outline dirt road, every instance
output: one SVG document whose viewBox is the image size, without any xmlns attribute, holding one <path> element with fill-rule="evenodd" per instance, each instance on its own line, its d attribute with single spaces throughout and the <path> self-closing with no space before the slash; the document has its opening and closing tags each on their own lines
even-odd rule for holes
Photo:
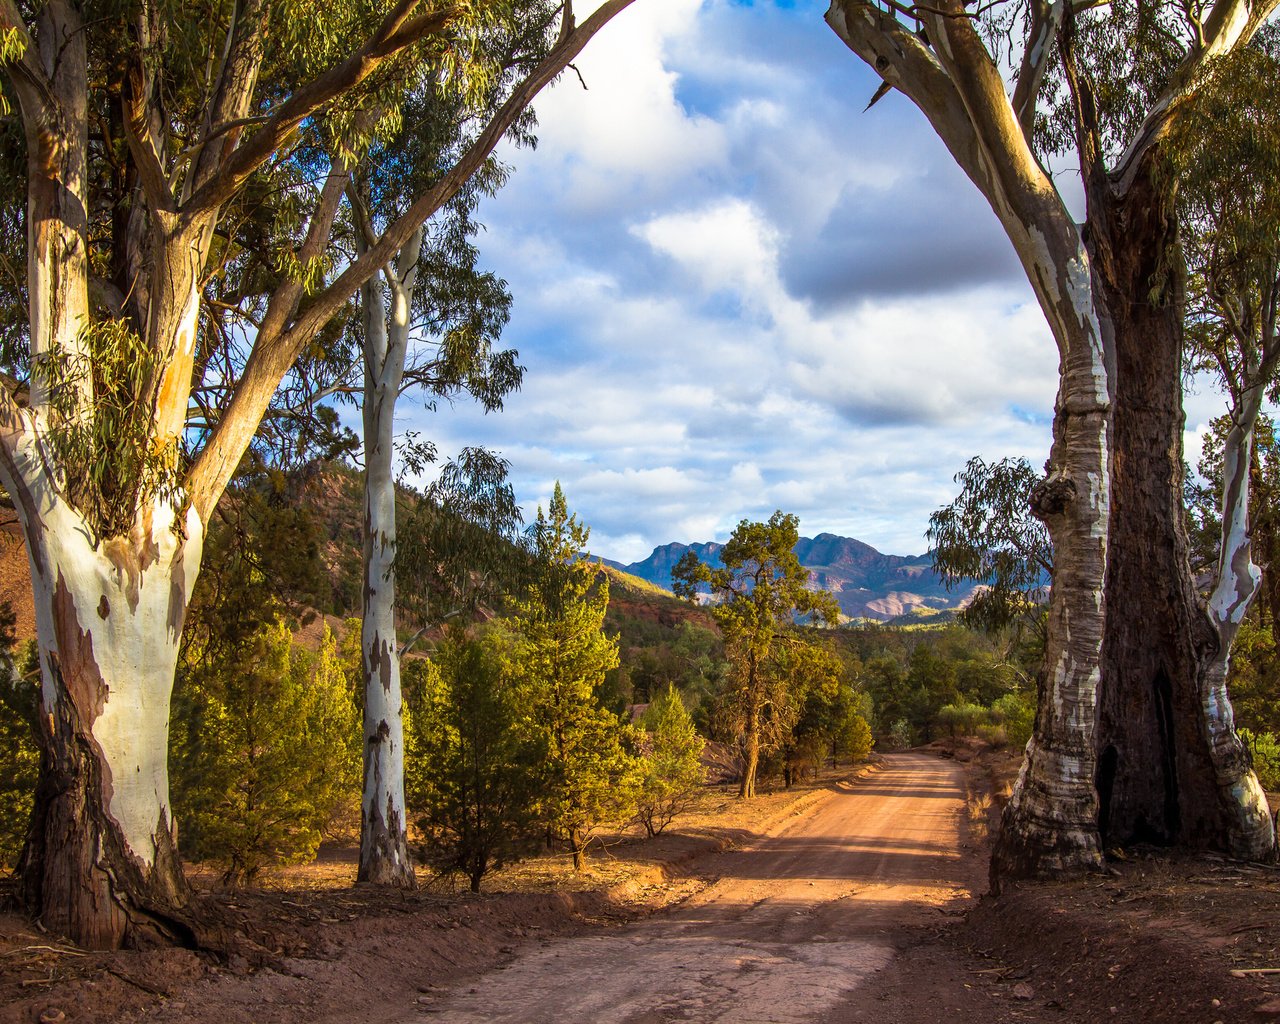
<svg viewBox="0 0 1280 1024">
<path fill-rule="evenodd" d="M 937 917 L 937 907 L 966 890 L 960 843 L 964 792 L 961 772 L 953 763 L 919 755 L 888 755 L 883 770 L 855 784 L 842 784 L 749 848 L 721 854 L 718 881 L 678 909 L 614 931 L 553 940 L 527 950 L 510 965 L 429 1006 L 433 1017 L 455 1024 L 530 1024 L 590 1021 L 594 1024 L 652 1024 L 674 1021 L 792 1024 L 858 1016 L 848 1009 L 851 992 L 891 960 L 903 932 Z"/>
</svg>

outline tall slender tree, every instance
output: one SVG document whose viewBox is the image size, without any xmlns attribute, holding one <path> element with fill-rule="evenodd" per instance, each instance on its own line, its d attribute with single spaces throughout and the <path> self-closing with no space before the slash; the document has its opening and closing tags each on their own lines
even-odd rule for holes
<svg viewBox="0 0 1280 1024">
<path fill-rule="evenodd" d="M 528 737 L 545 751 L 537 813 L 551 836 L 568 843 L 576 872 L 585 868 L 586 848 L 594 832 L 606 821 L 625 819 L 631 812 L 633 760 L 622 745 L 622 728 L 617 716 L 603 706 L 600 693 L 607 673 L 618 665 L 618 641 L 602 629 L 609 599 L 608 581 L 599 563 L 590 560 L 585 550 L 590 530 L 570 512 L 558 481 L 545 514 L 541 507 L 530 529 L 530 544 L 537 561 L 536 575 L 517 603 L 512 625 L 518 639 L 509 671 L 526 708 Z"/>
<path fill-rule="evenodd" d="M 445 6 L 419 0 L 311 4 L 288 0 L 224 0 L 205 6 L 169 0 L 0 0 L 0 68 L 13 92 L 24 131 L 19 146 L 4 149 L 4 224 L 25 216 L 25 281 L 0 306 L 27 314 L 5 334 L 4 361 L 13 372 L 0 399 L 0 480 L 16 504 L 30 555 L 43 677 L 41 780 L 20 872 L 22 900 L 46 927 L 86 946 L 114 947 L 145 932 L 196 942 L 199 934 L 177 858 L 166 765 L 168 708 L 183 617 L 200 564 L 204 528 L 286 371 L 350 300 L 479 169 L 531 100 L 629 0 L 610 0 L 577 26 L 566 2 L 548 56 L 517 83 L 469 148 L 410 202 L 370 249 L 339 269 L 327 264 L 333 230 L 353 169 L 371 141 L 393 128 L 406 95 L 428 86 L 465 98 L 481 94 L 490 76 L 479 41 L 520 7 L 495 1 Z M 227 375 L 212 357 L 220 333 L 253 338 L 246 360 Z M 246 244 L 268 254 L 251 281 L 233 273 Z M 188 432 L 188 412 L 197 388 L 206 414 L 201 430 Z"/>
<path fill-rule="evenodd" d="M 364 486 L 365 518 L 362 640 L 365 687 L 364 718 L 364 784 L 359 881 L 411 886 L 414 878 L 407 847 L 404 789 L 402 704 L 396 624 L 396 497 L 394 456 L 396 403 L 403 391 L 417 388 L 433 401 L 465 394 L 478 399 L 488 412 L 501 408 L 503 395 L 519 385 L 522 373 L 511 351 L 496 352 L 493 347 L 507 318 L 510 297 L 501 281 L 476 269 L 477 253 L 469 238 L 477 228 L 470 217 L 480 193 L 492 190 L 501 176 L 493 173 L 475 177 L 442 214 L 413 235 L 392 264 L 362 288 Z M 464 127 L 455 106 L 436 103 L 421 120 L 433 117 L 446 122 L 434 133 L 409 133 L 379 164 L 383 180 L 401 170 L 427 175 L 464 141 Z M 384 202 L 376 211 L 368 197 L 372 190 L 366 177 L 351 188 L 360 252 L 377 244 L 378 234 L 396 208 L 384 181 L 378 182 Z M 411 158 L 415 149 L 436 146 L 429 158 Z"/>
</svg>

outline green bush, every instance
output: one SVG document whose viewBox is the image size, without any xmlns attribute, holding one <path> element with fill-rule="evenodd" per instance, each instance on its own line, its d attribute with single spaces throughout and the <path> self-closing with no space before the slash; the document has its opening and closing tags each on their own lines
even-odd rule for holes
<svg viewBox="0 0 1280 1024">
<path fill-rule="evenodd" d="M 424 859 L 439 871 L 465 874 L 473 892 L 479 892 L 483 875 L 517 858 L 528 842 L 537 789 L 538 769 L 547 748 L 525 737 L 520 728 L 522 706 L 504 676 L 500 633 L 491 629 L 476 639 L 450 638 L 440 645 L 429 663 L 414 662 L 409 687 L 407 795 L 422 834 Z"/>
<path fill-rule="evenodd" d="M 1036 709 L 1036 701 L 1034 693 L 1027 691 L 1014 691 L 999 698 L 992 705 L 992 717 L 1003 727 L 1008 743 L 1020 749 L 1025 747 L 1032 735 Z"/>
<path fill-rule="evenodd" d="M 1264 789 L 1270 792 L 1280 791 L 1280 742 L 1272 732 L 1254 733 L 1247 729 L 1240 729 L 1238 733 L 1240 738 L 1251 751 L 1253 762 L 1253 769 Z"/>
<path fill-rule="evenodd" d="M 961 702 L 945 705 L 939 709 L 936 718 L 937 722 L 953 738 L 975 734 L 980 726 L 988 722 L 990 715 L 987 709 L 979 705 L 967 702 Z"/>
<path fill-rule="evenodd" d="M 337 810 L 359 793 L 360 722 L 346 667 L 339 660 L 336 640 L 326 628 L 321 650 L 314 655 L 293 644 L 288 627 L 280 622 L 261 631 L 231 658 L 218 656 L 198 661 L 199 650 L 189 649 L 175 691 L 171 739 L 174 808 L 182 830 L 185 853 L 223 865 L 226 885 L 252 883 L 266 866 L 310 861 Z"/>
<path fill-rule="evenodd" d="M 638 774 L 637 817 L 650 837 L 660 834 L 671 821 L 688 806 L 689 801 L 705 781 L 705 771 L 700 760 L 705 742 L 697 733 L 692 719 L 677 689 L 669 683 L 667 690 L 650 704 L 642 719 L 641 757 Z"/>
<path fill-rule="evenodd" d="M 13 866 L 25 840 L 39 768 L 39 755 L 35 733 L 40 699 L 38 664 L 35 645 L 32 641 L 18 666 L 0 665 L 0 866 Z"/>
</svg>

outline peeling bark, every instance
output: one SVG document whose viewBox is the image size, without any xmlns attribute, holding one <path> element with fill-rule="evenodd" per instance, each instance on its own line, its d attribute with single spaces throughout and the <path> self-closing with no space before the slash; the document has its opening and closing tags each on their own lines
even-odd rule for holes
<svg viewBox="0 0 1280 1024">
<path fill-rule="evenodd" d="M 91 948 L 112 948 L 153 938 L 190 938 L 184 907 L 188 893 L 177 857 L 176 830 L 169 804 L 167 765 L 169 702 L 183 621 L 199 563 L 204 528 L 192 512 L 178 525 L 171 506 L 156 504 L 143 511 L 131 535 L 90 546 L 86 526 L 43 476 L 43 457 L 31 432 L 0 462 L 0 475 L 16 503 L 28 547 L 36 610 L 42 678 L 41 774 L 28 839 L 19 869 L 19 894 L 28 911 L 48 929 Z"/>
</svg>

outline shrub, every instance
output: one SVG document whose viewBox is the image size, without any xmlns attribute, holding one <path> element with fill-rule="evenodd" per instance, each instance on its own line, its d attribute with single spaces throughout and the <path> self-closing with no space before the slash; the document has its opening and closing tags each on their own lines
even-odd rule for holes
<svg viewBox="0 0 1280 1024">
<path fill-rule="evenodd" d="M 1253 761 L 1253 769 L 1264 789 L 1270 792 L 1280 791 L 1280 742 L 1272 732 L 1254 733 L 1246 729 L 1239 729 L 1239 737 L 1249 748 Z"/>
<path fill-rule="evenodd" d="M 312 860 L 324 831 L 338 808 L 359 788 L 359 717 L 333 635 L 326 628 L 321 649 L 315 656 L 293 644 L 288 628 L 280 622 L 262 630 L 231 658 L 219 656 L 197 662 L 198 651 L 189 650 L 175 693 L 171 739 L 174 806 L 183 831 L 184 848 L 191 856 L 223 864 L 225 885 L 249 884 L 268 866 Z"/>
<path fill-rule="evenodd" d="M 0 865 L 13 866 L 24 842 L 30 817 L 40 758 L 36 740 L 37 720 L 40 700 L 38 662 L 35 645 L 32 641 L 17 666 L 0 663 L 0 765 L 4 766 L 0 774 Z"/>
<path fill-rule="evenodd" d="M 642 719 L 641 758 L 638 775 L 637 818 L 644 826 L 649 837 L 659 835 L 679 813 L 686 809 L 692 796 L 705 781 L 705 771 L 700 761 L 705 742 L 697 733 L 692 719 L 677 689 L 669 684 L 667 690 L 650 704 Z"/>
<path fill-rule="evenodd" d="M 524 737 L 519 727 L 521 709 L 511 687 L 505 683 L 497 633 L 491 630 L 478 639 L 451 638 L 441 644 L 429 663 L 421 663 L 421 678 L 407 689 L 411 700 L 407 741 L 410 756 L 406 778 L 410 806 L 418 813 L 425 860 L 437 870 L 465 874 L 473 892 L 479 892 L 484 874 L 517 858 L 528 841 L 536 791 L 537 771 L 546 749 Z"/>
<path fill-rule="evenodd" d="M 992 715 L 999 724 L 1003 725 L 1008 743 L 1020 749 L 1025 747 L 1032 735 L 1036 709 L 1036 702 L 1034 693 L 1027 691 L 1014 691 L 999 698 L 992 705 Z"/>
</svg>

